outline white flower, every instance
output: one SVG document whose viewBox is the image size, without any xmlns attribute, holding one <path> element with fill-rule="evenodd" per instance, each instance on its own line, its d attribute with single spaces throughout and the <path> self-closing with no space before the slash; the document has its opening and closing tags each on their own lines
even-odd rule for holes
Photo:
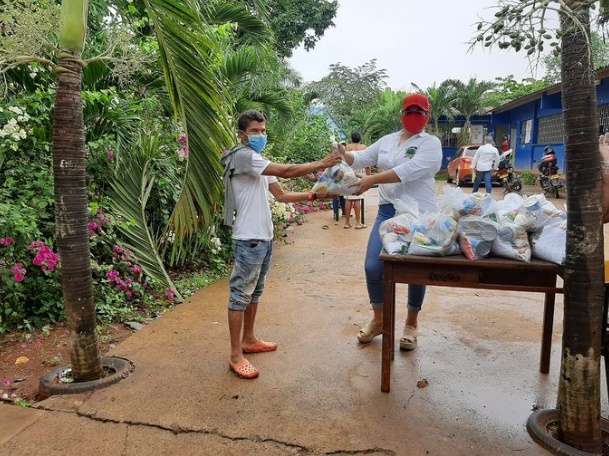
<svg viewBox="0 0 609 456">
<path fill-rule="evenodd" d="M 15 113 L 19 115 L 23 114 L 23 112 L 20 108 L 15 106 L 12 106 L 8 108 L 8 110 Z"/>
</svg>

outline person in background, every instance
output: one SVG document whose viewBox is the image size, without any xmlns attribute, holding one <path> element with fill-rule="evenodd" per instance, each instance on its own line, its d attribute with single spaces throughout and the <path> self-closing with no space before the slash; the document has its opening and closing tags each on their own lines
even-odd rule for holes
<svg viewBox="0 0 609 456">
<path fill-rule="evenodd" d="M 362 207 L 364 203 L 364 195 L 350 195 L 345 196 L 346 204 L 345 214 L 346 218 L 344 228 L 348 229 L 352 226 L 350 222 L 351 210 L 353 208 L 355 219 L 355 229 L 362 229 L 368 227 L 362 223 Z M 365 145 L 361 143 L 362 139 L 362 134 L 358 131 L 353 131 L 351 134 L 351 144 L 346 145 L 346 151 L 355 152 L 366 149 Z M 359 169 L 354 170 L 357 175 L 370 175 L 371 173 L 370 167 Z"/>
<path fill-rule="evenodd" d="M 379 226 L 382 222 L 395 216 L 395 202 L 408 196 L 418 202 L 420 213 L 439 212 L 439 204 L 434 177 L 441 167 L 443 155 L 440 139 L 423 131 L 429 121 L 431 108 L 428 98 L 420 94 L 410 94 L 405 98 L 400 112 L 403 129 L 383 137 L 362 151 L 356 153 L 344 151 L 345 161 L 355 169 L 378 166 L 380 173 L 363 176 L 357 185 L 355 195 L 360 195 L 373 186 L 379 184 L 379 208 L 377 217 L 369 236 L 365 262 L 365 270 L 369 301 L 373 311 L 373 317 L 359 332 L 357 336 L 360 343 L 366 344 L 382 333 L 383 302 L 384 292 L 383 272 L 384 264 L 379 258 L 382 248 Z M 426 287 L 419 285 L 408 285 L 408 310 L 400 343 L 400 350 L 412 350 L 417 346 L 418 326 L 418 316 L 423 303 Z"/>
<path fill-rule="evenodd" d="M 267 142 L 265 119 L 263 113 L 253 110 L 247 110 L 238 117 L 238 137 L 241 143 L 221 155 L 221 162 L 224 167 L 225 204 L 224 223 L 232 227 L 232 234 L 235 263 L 229 282 L 228 320 L 231 349 L 229 367 L 239 377 L 249 379 L 259 377 L 259 371 L 243 355 L 277 350 L 277 344 L 258 339 L 255 334 L 255 323 L 259 301 L 263 291 L 273 251 L 273 223 L 268 198 L 269 191 L 280 203 L 299 202 L 316 199 L 316 195 L 312 193 L 285 191 L 277 179 L 299 177 L 337 164 L 342 161 L 341 154 L 335 151 L 319 161 L 303 164 L 276 164 L 260 156 Z"/>
<path fill-rule="evenodd" d="M 485 136 L 485 144 L 478 148 L 473 158 L 471 166 L 472 169 L 475 173 L 473 192 L 477 192 L 480 186 L 481 180 L 484 180 L 487 195 L 492 193 L 492 171 L 497 169 L 499 164 L 500 158 L 497 148 L 493 144 L 494 142 L 492 136 Z"/>
<path fill-rule="evenodd" d="M 504 152 L 508 151 L 510 148 L 509 141 L 507 136 L 503 136 L 503 141 L 501 145 L 501 151 Z"/>
</svg>

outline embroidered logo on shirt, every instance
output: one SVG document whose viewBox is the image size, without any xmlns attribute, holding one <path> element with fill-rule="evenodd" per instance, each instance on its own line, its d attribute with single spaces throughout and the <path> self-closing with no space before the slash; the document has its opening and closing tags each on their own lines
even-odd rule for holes
<svg viewBox="0 0 609 456">
<path fill-rule="evenodd" d="M 417 149 L 417 147 L 416 146 L 412 146 L 408 148 L 407 148 L 404 155 L 404 158 L 413 158 L 416 153 Z"/>
</svg>

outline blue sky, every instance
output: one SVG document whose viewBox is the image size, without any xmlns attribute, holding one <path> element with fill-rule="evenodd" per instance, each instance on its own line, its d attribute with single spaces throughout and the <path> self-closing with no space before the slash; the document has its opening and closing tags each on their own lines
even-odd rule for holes
<svg viewBox="0 0 609 456">
<path fill-rule="evenodd" d="M 475 34 L 475 24 L 479 16 L 491 18 L 496 10 L 488 8 L 497 5 L 497 0 L 428 0 L 424 1 L 404 0 L 339 0 L 339 8 L 335 22 L 336 26 L 328 30 L 312 51 L 307 52 L 300 48 L 296 50 L 290 61 L 293 68 L 300 73 L 305 81 L 319 80 L 328 73 L 329 65 L 339 62 L 352 68 L 359 66 L 372 59 L 377 58 L 377 68 L 385 68 L 388 73 L 387 83 L 394 90 L 412 90 L 411 82 L 423 88 L 448 79 L 459 79 L 466 82 L 470 77 L 492 81 L 496 77 L 505 77 L 511 74 L 519 81 L 526 77 L 542 78 L 545 72 L 541 63 L 535 72 L 522 51 L 518 53 L 493 47 L 491 51 L 478 47 L 469 53 L 467 43 Z"/>
</svg>

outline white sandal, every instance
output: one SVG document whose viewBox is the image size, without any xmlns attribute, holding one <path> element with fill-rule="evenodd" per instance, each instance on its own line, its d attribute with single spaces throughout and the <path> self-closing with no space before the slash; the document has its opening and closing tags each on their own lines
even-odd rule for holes
<svg viewBox="0 0 609 456">
<path fill-rule="evenodd" d="M 400 340 L 400 350 L 409 351 L 415 349 L 417 345 L 418 328 L 410 325 L 405 325 L 402 338 Z"/>
<path fill-rule="evenodd" d="M 360 330 L 357 336 L 359 342 L 364 344 L 369 343 L 377 336 L 382 334 L 382 323 L 378 324 L 373 321 L 375 320 L 370 320 L 365 327 Z"/>
</svg>

